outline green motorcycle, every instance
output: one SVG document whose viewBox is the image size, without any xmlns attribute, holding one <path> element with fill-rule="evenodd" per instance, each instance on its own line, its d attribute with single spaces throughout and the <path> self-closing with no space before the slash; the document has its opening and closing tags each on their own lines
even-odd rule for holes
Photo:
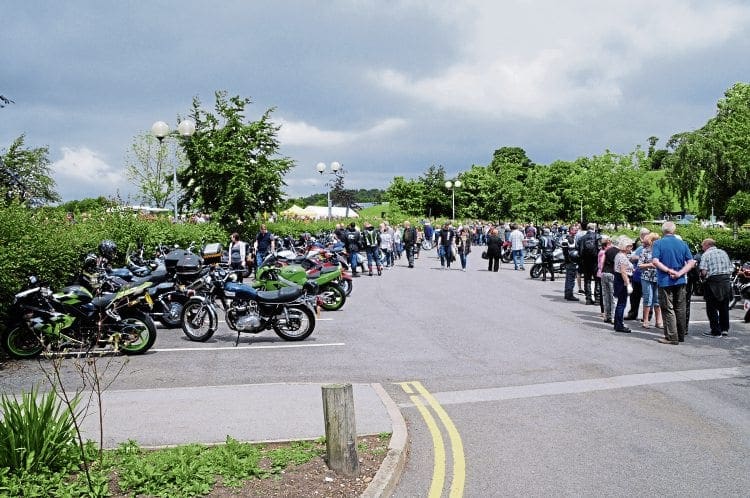
<svg viewBox="0 0 750 498">
<path fill-rule="evenodd" d="M 317 283 L 319 290 L 317 297 L 318 304 L 323 310 L 332 311 L 341 309 L 346 301 L 346 293 L 337 282 L 341 277 L 341 269 L 337 266 L 315 270 L 311 277 L 301 265 L 282 265 L 274 254 L 269 254 L 262 262 L 256 271 L 253 287 L 260 290 L 277 290 L 283 287 L 294 286 L 302 287 L 308 280 Z"/>
</svg>

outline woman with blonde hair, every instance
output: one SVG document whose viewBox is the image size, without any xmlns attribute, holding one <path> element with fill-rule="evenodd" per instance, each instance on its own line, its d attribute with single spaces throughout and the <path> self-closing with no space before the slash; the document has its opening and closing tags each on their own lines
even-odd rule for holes
<svg viewBox="0 0 750 498">
<path fill-rule="evenodd" d="M 653 313 L 655 320 L 655 325 L 658 329 L 663 327 L 661 311 L 658 298 L 658 288 L 656 274 L 656 269 L 652 262 L 652 251 L 654 242 L 661 237 L 657 233 L 652 232 L 645 236 L 642 241 L 643 245 L 643 250 L 639 258 L 638 265 L 641 271 L 641 278 L 643 309 L 642 327 L 648 329 L 650 326 L 650 312 L 653 308 Z"/>
</svg>

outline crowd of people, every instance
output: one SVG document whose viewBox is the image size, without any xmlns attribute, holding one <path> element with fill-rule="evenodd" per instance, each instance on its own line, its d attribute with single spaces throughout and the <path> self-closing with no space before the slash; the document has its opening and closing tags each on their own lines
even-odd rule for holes
<svg viewBox="0 0 750 498">
<path fill-rule="evenodd" d="M 563 291 L 565 301 L 579 302 L 574 289 L 585 298 L 585 305 L 599 306 L 602 321 L 611 325 L 616 333 L 631 333 L 625 321 L 638 321 L 643 329 L 662 329 L 664 335 L 657 340 L 662 344 L 677 345 L 688 335 L 692 281 L 698 277 L 704 280 L 704 295 L 710 330 L 703 334 L 713 337 L 727 336 L 729 332 L 729 305 L 732 295 L 730 279 L 734 265 L 725 251 L 717 247 L 713 239 L 705 239 L 702 244 L 703 255 L 698 262 L 687 245 L 676 233 L 676 225 L 670 221 L 663 223 L 660 235 L 642 227 L 636 241 L 625 235 L 612 237 L 600 232 L 596 223 L 564 225 L 553 224 L 539 229 L 530 223 L 524 225 L 513 223 L 495 225 L 479 223 L 455 226 L 447 222 L 435 229 L 428 220 L 414 225 L 407 221 L 394 226 L 384 221 L 377 227 L 366 221 L 361 231 L 354 221 L 347 225 L 337 224 L 333 236 L 346 250 L 353 275 L 382 275 L 384 269 L 393 268 L 396 261 L 405 256 L 408 268 L 414 268 L 424 239 L 436 248 L 441 269 L 448 270 L 453 264 L 466 272 L 472 247 L 482 246 L 482 257 L 487 263 L 487 271 L 498 272 L 504 248 L 510 252 L 513 270 L 525 271 L 526 252 L 530 247 L 537 248 L 542 260 L 541 280 L 554 280 L 553 253 L 559 246 L 563 252 L 565 280 Z M 274 250 L 273 239 L 263 225 L 253 244 L 259 259 Z M 238 265 L 244 259 L 238 249 Z"/>
</svg>

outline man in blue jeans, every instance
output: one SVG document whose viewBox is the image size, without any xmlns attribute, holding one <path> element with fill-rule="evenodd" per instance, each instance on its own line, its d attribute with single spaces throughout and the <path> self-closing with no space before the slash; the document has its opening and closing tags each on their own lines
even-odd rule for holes
<svg viewBox="0 0 750 498">
<path fill-rule="evenodd" d="M 514 265 L 514 270 L 524 270 L 524 234 L 520 229 L 516 223 L 511 223 L 511 230 L 509 237 Z"/>
<path fill-rule="evenodd" d="M 652 252 L 653 257 L 652 262 L 657 271 L 657 280 L 659 296 L 659 302 L 662 309 L 665 337 L 657 340 L 663 344 L 677 345 L 684 341 L 684 337 L 687 330 L 687 313 L 686 274 L 695 266 L 695 261 L 686 243 L 675 235 L 676 225 L 670 221 L 666 221 L 662 226 L 663 238 L 658 240 L 654 244 Z"/>
</svg>

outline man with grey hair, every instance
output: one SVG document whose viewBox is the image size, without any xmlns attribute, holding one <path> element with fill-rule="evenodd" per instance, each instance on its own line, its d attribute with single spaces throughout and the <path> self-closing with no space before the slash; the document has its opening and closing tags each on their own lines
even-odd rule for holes
<svg viewBox="0 0 750 498">
<path fill-rule="evenodd" d="M 703 254 L 699 264 L 701 276 L 707 281 L 704 287 L 704 298 L 706 302 L 706 311 L 710 326 L 710 331 L 702 333 L 707 336 L 728 336 L 729 324 L 729 303 L 732 297 L 731 275 L 733 270 L 733 264 L 725 251 L 716 247 L 715 240 L 708 238 L 702 241 Z"/>
<path fill-rule="evenodd" d="M 667 221 L 662 226 L 663 237 L 655 242 L 652 251 L 653 258 L 652 263 L 657 271 L 657 280 L 659 296 L 659 301 L 662 311 L 665 337 L 658 339 L 659 343 L 676 345 L 683 341 L 687 330 L 686 274 L 694 267 L 695 261 L 686 243 L 675 236 L 676 226 L 673 222 Z"/>
</svg>

